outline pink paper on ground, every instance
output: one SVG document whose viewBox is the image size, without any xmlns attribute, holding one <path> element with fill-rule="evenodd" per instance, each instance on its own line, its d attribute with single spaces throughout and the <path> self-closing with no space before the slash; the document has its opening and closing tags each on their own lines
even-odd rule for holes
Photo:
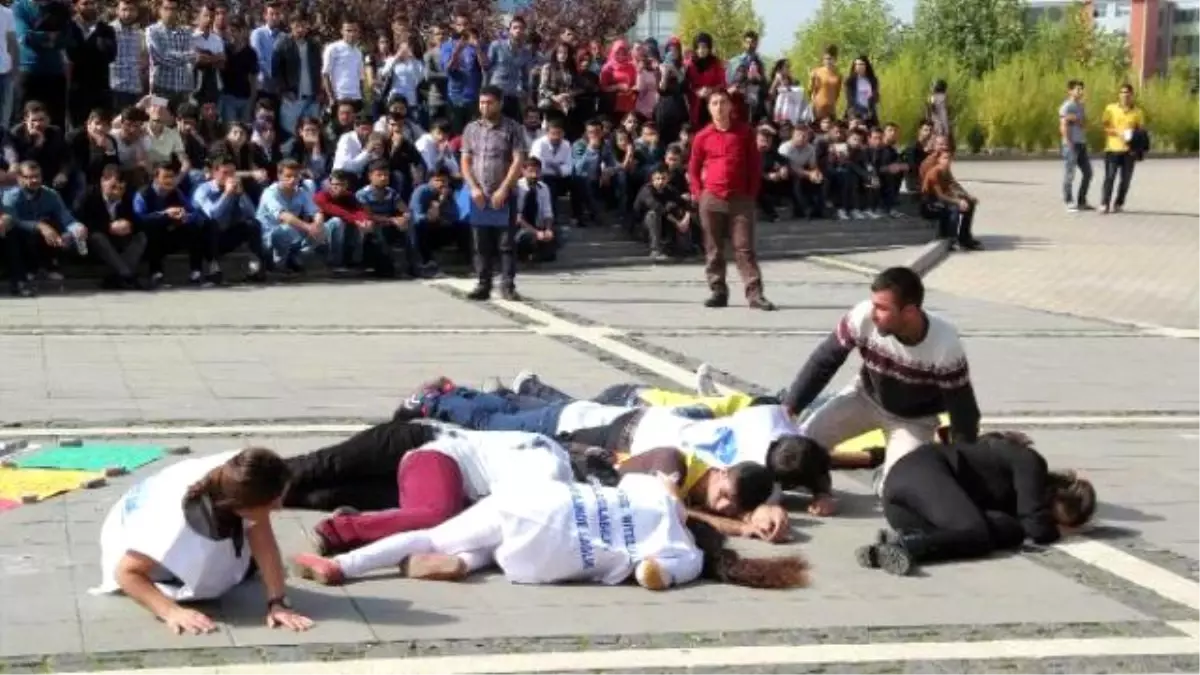
<svg viewBox="0 0 1200 675">
<path fill-rule="evenodd" d="M 4 499 L 0 499 L 0 512 L 16 508 L 20 506 L 20 502 L 9 500 Z"/>
</svg>

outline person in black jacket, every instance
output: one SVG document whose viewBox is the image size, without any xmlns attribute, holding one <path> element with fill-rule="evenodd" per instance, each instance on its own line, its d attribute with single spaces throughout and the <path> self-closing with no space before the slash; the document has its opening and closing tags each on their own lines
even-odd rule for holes
<svg viewBox="0 0 1200 675">
<path fill-rule="evenodd" d="M 669 172 L 665 166 L 659 166 L 654 169 L 647 184 L 642 187 L 634 201 L 632 208 L 637 222 L 645 228 L 650 250 L 651 261 L 663 261 L 669 258 L 664 250 L 680 251 L 686 249 L 686 244 L 690 244 L 691 215 L 687 204 L 670 184 Z"/>
<path fill-rule="evenodd" d="M 881 530 L 876 543 L 859 548 L 855 554 L 861 566 L 882 569 L 896 575 L 907 575 L 919 563 L 982 557 L 998 550 L 1016 549 L 1028 539 L 1039 545 L 1049 544 L 1092 519 L 1097 501 L 1093 484 L 1071 472 L 1049 471 L 1045 458 L 1035 450 L 1030 438 L 1018 432 L 993 432 L 981 435 L 976 442 L 927 443 L 897 461 L 885 481 L 882 492 L 883 512 L 892 531 Z"/>
<path fill-rule="evenodd" d="M 298 11 L 291 20 L 291 32 L 278 38 L 272 54 L 272 72 L 280 97 L 280 122 L 285 130 L 294 129 L 301 118 L 307 116 L 320 116 L 322 88 L 321 80 L 322 66 L 322 48 L 315 36 L 309 34 L 311 22 L 307 14 Z M 307 56 L 305 62 L 300 59 L 300 49 L 306 50 Z"/>
<path fill-rule="evenodd" d="M 146 233 L 140 228 L 134 211 L 132 194 L 127 190 L 125 179 L 119 166 L 115 164 L 108 164 L 102 169 L 98 187 L 91 189 L 82 199 L 76 212 L 78 218 L 87 227 L 89 234 L 89 250 L 110 269 L 110 274 L 104 279 L 103 286 L 110 289 L 133 289 L 142 287 L 137 278 L 137 268 L 147 248 Z"/>
<path fill-rule="evenodd" d="M 70 122 L 74 127 L 82 127 L 93 110 L 100 108 L 111 112 L 113 106 L 113 98 L 110 83 L 110 65 L 115 61 L 117 54 L 117 40 L 114 28 L 109 24 L 100 20 L 100 0 L 74 0 L 77 20 L 69 23 L 72 34 L 67 52 L 72 68 L 67 99 Z"/>
</svg>

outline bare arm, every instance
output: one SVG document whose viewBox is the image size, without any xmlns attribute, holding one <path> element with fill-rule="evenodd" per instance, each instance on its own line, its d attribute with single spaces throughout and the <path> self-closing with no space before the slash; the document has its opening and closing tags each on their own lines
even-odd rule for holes
<svg viewBox="0 0 1200 675">
<path fill-rule="evenodd" d="M 176 602 L 162 593 L 149 578 L 157 565 L 154 560 L 140 553 L 128 551 L 119 562 L 115 574 L 115 579 L 123 593 L 148 610 L 158 618 L 165 620 L 168 615 L 180 607 Z"/>
</svg>

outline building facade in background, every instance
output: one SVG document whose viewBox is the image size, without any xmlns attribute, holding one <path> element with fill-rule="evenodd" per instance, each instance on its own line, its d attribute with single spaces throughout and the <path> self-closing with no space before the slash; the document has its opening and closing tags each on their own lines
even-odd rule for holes
<svg viewBox="0 0 1200 675">
<path fill-rule="evenodd" d="M 1200 66 L 1200 0 L 1091 0 L 1083 3 L 1084 11 L 1089 11 L 1095 28 L 1125 36 L 1129 43 L 1133 68 L 1143 77 L 1166 72 L 1170 64 L 1177 59 L 1185 59 L 1194 76 Z M 1068 0 L 1031 0 L 1027 10 L 1029 19 L 1034 22 L 1044 20 L 1055 22 L 1064 20 L 1080 6 Z"/>
<path fill-rule="evenodd" d="M 628 35 L 632 38 L 639 39 L 654 38 L 661 44 L 674 35 L 679 21 L 679 5 L 681 0 L 647 0 L 645 9 L 639 18 L 637 23 Z"/>
</svg>

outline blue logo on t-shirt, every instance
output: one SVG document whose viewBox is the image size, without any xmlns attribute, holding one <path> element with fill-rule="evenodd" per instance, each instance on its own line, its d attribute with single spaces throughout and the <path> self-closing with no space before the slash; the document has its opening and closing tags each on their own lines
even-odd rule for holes
<svg viewBox="0 0 1200 675">
<path fill-rule="evenodd" d="M 739 454 L 734 433 L 730 427 L 723 426 L 716 429 L 715 437 L 703 443 L 698 443 L 691 445 L 694 451 L 705 453 L 712 456 L 721 464 L 725 466 L 733 464 Z"/>
</svg>

